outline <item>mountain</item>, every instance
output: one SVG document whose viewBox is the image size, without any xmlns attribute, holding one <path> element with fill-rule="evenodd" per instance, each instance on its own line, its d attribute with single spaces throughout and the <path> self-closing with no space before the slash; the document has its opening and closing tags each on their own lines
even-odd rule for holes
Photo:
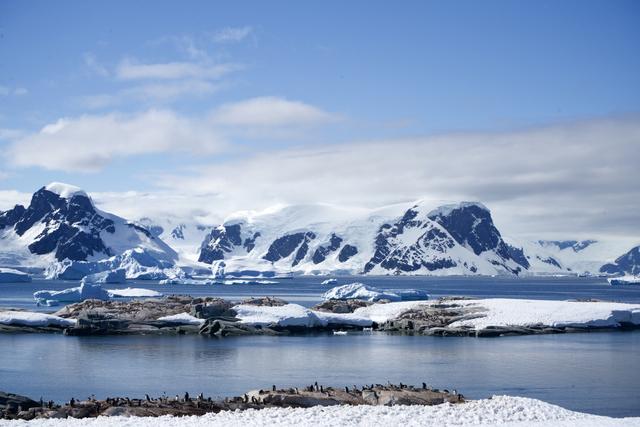
<svg viewBox="0 0 640 427">
<path fill-rule="evenodd" d="M 640 276 L 640 246 L 636 246 L 624 254 L 619 257 L 612 263 L 605 264 L 600 268 L 600 272 L 608 274 L 623 275 L 627 274 L 632 275 Z"/>
<path fill-rule="evenodd" d="M 480 203 L 463 203 L 435 208 L 424 201 L 412 206 L 399 205 L 373 210 L 349 209 L 327 205 L 310 205 L 286 206 L 262 212 L 241 212 L 231 217 L 210 232 L 201 244 L 199 261 L 213 265 L 215 269 L 227 272 L 253 273 L 271 271 L 279 273 L 294 272 L 313 274 L 319 273 L 386 274 L 431 274 L 440 275 L 463 274 L 519 274 L 531 267 L 522 250 L 505 242 L 494 224 L 489 210 Z"/>
<path fill-rule="evenodd" d="M 175 251 L 144 227 L 100 210 L 96 208 L 88 195 L 77 187 L 60 183 L 52 183 L 34 192 L 28 207 L 17 205 L 12 209 L 0 213 L 0 264 L 46 266 L 57 261 L 93 262 L 121 255 L 129 250 L 143 251 L 150 256 L 172 265 L 177 259 Z"/>
</svg>

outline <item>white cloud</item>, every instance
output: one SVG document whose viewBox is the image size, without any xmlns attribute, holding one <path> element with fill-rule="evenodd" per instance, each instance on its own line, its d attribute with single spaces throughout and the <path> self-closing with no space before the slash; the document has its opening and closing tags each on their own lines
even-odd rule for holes
<svg viewBox="0 0 640 427">
<path fill-rule="evenodd" d="M 215 32 L 212 37 L 213 41 L 217 43 L 226 43 L 239 42 L 243 40 L 253 32 L 252 27 L 248 26 L 242 27 L 230 27 L 224 28 Z"/>
<path fill-rule="evenodd" d="M 212 114 L 212 120 L 219 124 L 229 126 L 289 126 L 314 124 L 332 121 L 337 117 L 318 108 L 298 101 L 292 101 L 277 97 L 259 97 L 223 105 Z"/>
<path fill-rule="evenodd" d="M 46 169 L 82 172 L 94 172 L 100 170 L 115 158 L 171 151 L 187 151 L 197 153 L 215 153 L 225 146 L 224 140 L 209 126 L 202 122 L 181 117 L 170 111 L 158 110 L 151 110 L 146 112 L 129 116 L 117 114 L 97 115 L 86 115 L 75 118 L 61 119 L 42 128 L 40 132 L 21 137 L 9 146 L 6 155 L 14 166 L 38 166 Z"/>
<path fill-rule="evenodd" d="M 117 158 L 173 151 L 182 151 L 194 154 L 213 153 L 229 148 L 227 141 L 234 133 L 236 127 L 245 131 L 268 126 L 273 129 L 285 130 L 332 119 L 332 115 L 308 104 L 271 97 L 251 99 L 233 104 L 228 104 L 206 118 L 200 119 L 187 118 L 168 110 L 151 110 L 133 115 L 111 114 L 86 115 L 70 118 L 62 118 L 43 127 L 39 132 L 26 134 L 8 132 L 7 136 L 12 142 L 5 154 L 11 164 L 18 167 L 37 166 L 52 170 L 91 172 L 98 171 Z M 181 83 L 175 83 L 179 86 L 167 85 L 150 85 L 133 88 L 126 96 L 170 97 L 182 92 Z M 90 100 L 98 106 L 110 105 L 125 98 L 117 98 L 123 94 L 116 94 Z M 206 81 L 202 85 L 197 82 L 186 89 L 204 92 L 210 89 Z"/>
<path fill-rule="evenodd" d="M 172 62 L 166 63 L 144 64 L 138 63 L 130 59 L 125 59 L 120 63 L 116 69 L 116 76 L 122 80 L 133 80 L 152 79 L 161 80 L 184 79 L 201 79 L 203 80 L 218 79 L 229 73 L 241 69 L 240 65 L 232 63 L 208 65 L 191 62 Z"/>
<path fill-rule="evenodd" d="M 375 206 L 420 198 L 455 201 L 478 200 L 485 202 L 492 210 L 500 228 L 508 234 L 557 237 L 590 237 L 609 233 L 640 237 L 640 191 L 637 184 L 640 180 L 637 160 L 640 156 L 640 120 L 602 120 L 598 121 L 512 132 L 448 135 L 426 138 L 366 142 L 264 153 L 245 159 L 201 169 L 197 174 L 177 176 L 169 174 L 154 181 L 171 191 L 196 191 L 219 195 L 210 208 L 223 207 L 227 212 L 237 209 L 258 209 L 280 202 L 294 203 L 325 202 L 341 204 Z"/>
</svg>

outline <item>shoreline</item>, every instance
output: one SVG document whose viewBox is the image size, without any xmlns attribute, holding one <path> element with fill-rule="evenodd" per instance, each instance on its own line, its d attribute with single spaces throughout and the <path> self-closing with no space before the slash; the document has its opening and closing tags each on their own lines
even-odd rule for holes
<svg viewBox="0 0 640 427">
<path fill-rule="evenodd" d="M 456 391 L 434 389 L 424 383 L 420 386 L 401 384 L 377 384 L 336 387 L 326 386 L 316 383 L 304 386 L 281 389 L 274 385 L 269 389 L 250 390 L 241 396 L 221 399 L 214 399 L 201 394 L 193 396 L 186 392 L 182 395 L 152 397 L 148 394 L 141 398 L 119 397 L 110 397 L 100 400 L 90 397 L 85 400 L 78 400 L 71 398 L 69 402 L 58 404 L 52 401 L 36 401 L 28 397 L 8 393 L 0 392 L 0 419 L 20 420 L 72 418 L 80 419 L 93 418 L 101 416 L 149 417 L 202 415 L 224 411 L 273 408 L 310 408 L 318 406 L 323 407 L 341 405 L 402 406 L 421 405 L 431 406 L 445 403 L 458 404 L 466 403 L 464 396 Z"/>
</svg>

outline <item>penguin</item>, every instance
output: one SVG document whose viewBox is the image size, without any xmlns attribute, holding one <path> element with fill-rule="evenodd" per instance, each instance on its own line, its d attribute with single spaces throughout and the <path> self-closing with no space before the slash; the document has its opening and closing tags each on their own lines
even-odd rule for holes
<svg viewBox="0 0 640 427">
<path fill-rule="evenodd" d="M 349 393 L 349 389 L 346 385 L 345 387 L 345 392 L 348 393 Z"/>
<path fill-rule="evenodd" d="M 188 392 L 185 392 L 184 396 L 184 400 L 185 402 L 189 402 L 190 401 L 190 397 Z"/>
<path fill-rule="evenodd" d="M 276 390 L 276 385 L 272 385 L 272 391 L 275 392 Z"/>
<path fill-rule="evenodd" d="M 150 402 L 151 400 L 149 395 L 147 394 L 145 394 L 145 398 L 147 402 Z"/>
<path fill-rule="evenodd" d="M 424 381 L 422 384 L 422 388 L 424 391 L 427 387 L 426 383 Z"/>
</svg>

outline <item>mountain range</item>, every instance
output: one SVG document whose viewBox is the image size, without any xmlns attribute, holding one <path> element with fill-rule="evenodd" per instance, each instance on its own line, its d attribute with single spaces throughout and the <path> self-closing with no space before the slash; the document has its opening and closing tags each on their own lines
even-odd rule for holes
<svg viewBox="0 0 640 427">
<path fill-rule="evenodd" d="M 130 221 L 98 209 L 87 194 L 77 187 L 59 183 L 52 183 L 34 192 L 28 207 L 19 205 L 0 213 L 0 267 L 45 268 L 47 277 L 72 278 L 110 269 L 125 268 L 128 278 L 146 278 L 159 279 L 192 274 L 209 275 L 355 274 L 466 275 L 575 274 L 640 274 L 640 247 L 633 248 L 627 253 L 602 255 L 603 245 L 595 240 L 550 240 L 520 241 L 504 238 L 494 223 L 490 210 L 481 203 L 467 202 L 438 206 L 426 200 L 374 209 L 348 208 L 323 204 L 277 206 L 261 212 L 246 211 L 234 213 L 218 226 L 206 226 L 192 222 L 146 218 Z"/>
</svg>

